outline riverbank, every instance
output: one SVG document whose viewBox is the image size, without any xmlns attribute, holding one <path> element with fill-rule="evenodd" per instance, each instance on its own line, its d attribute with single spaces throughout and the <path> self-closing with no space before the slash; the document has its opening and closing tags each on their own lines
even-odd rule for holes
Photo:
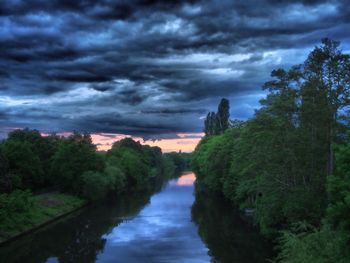
<svg viewBox="0 0 350 263">
<path fill-rule="evenodd" d="M 56 192 L 53 193 L 47 193 L 30 197 L 29 203 L 30 201 L 31 208 L 29 212 L 14 212 L 8 216 L 7 220 L 0 225 L 0 245 L 8 242 L 18 237 L 33 231 L 81 208 L 87 204 L 86 200 L 73 196 Z"/>
<path fill-rule="evenodd" d="M 233 262 L 248 263 L 252 262 L 263 263 L 270 257 L 270 246 L 256 230 L 252 228 L 241 219 L 238 211 L 231 209 L 230 203 L 214 196 L 209 193 L 195 193 L 193 184 L 195 179 L 194 174 L 187 172 L 178 178 L 170 180 L 162 187 L 158 187 L 153 191 L 147 191 L 130 193 L 92 203 L 84 208 L 50 225 L 16 240 L 0 248 L 0 262 L 26 263 L 49 262 L 121 262 L 125 263 L 138 262 L 216 262 L 229 263 Z"/>
</svg>

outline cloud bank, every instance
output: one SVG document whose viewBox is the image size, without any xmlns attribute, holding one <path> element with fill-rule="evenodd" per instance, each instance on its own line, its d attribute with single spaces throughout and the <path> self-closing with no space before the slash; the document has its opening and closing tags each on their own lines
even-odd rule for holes
<svg viewBox="0 0 350 263">
<path fill-rule="evenodd" d="M 287 67 L 302 62 L 310 50 L 324 37 L 329 37 L 342 41 L 343 49 L 349 49 L 349 36 L 350 9 L 347 1 L 279 1 L 275 0 L 251 1 L 222 0 L 218 1 L 156 1 L 148 0 L 130 1 L 54 0 L 50 1 L 34 0 L 2 0 L 0 4 L 0 126 L 2 134 L 15 127 L 30 127 L 46 132 L 50 131 L 61 132 L 77 130 L 83 132 L 125 134 L 150 139 L 169 139 L 180 138 L 180 133 L 198 133 L 202 131 L 203 119 L 207 112 L 215 109 L 221 97 L 227 97 L 231 102 L 231 117 L 241 119 L 250 118 L 263 94 L 260 88 L 267 79 L 271 70 L 280 67 Z"/>
</svg>

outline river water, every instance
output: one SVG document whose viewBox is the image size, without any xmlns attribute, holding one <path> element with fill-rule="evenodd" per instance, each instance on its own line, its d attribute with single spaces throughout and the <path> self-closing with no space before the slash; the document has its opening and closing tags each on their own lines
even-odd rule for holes
<svg viewBox="0 0 350 263">
<path fill-rule="evenodd" d="M 239 263 L 255 263 L 264 262 L 271 256 L 271 249 L 269 244 L 241 218 L 240 214 L 219 197 L 194 191 L 194 183 L 195 177 L 193 173 L 185 173 L 180 178 L 169 181 L 159 192 L 152 195 L 142 194 L 134 195 L 112 201 L 95 204 L 87 207 L 73 214 L 66 218 L 0 248 L 0 262 L 51 263 L 62 262 L 83 263 L 97 262 L 106 263 L 149 263 L 163 262 L 196 263 L 206 262 Z"/>
</svg>

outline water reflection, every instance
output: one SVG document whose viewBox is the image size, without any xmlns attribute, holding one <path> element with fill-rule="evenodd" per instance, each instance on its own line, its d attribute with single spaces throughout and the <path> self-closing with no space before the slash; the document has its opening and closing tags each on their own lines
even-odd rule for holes
<svg viewBox="0 0 350 263">
<path fill-rule="evenodd" d="M 176 179 L 176 185 L 181 186 L 193 186 L 194 183 L 196 179 L 195 174 L 192 172 L 188 172 L 184 173 L 177 181 Z"/>
<path fill-rule="evenodd" d="M 69 262 L 80 263 L 88 263 L 96 262 L 97 255 L 103 252 L 106 242 L 104 234 L 109 233 L 127 218 L 135 216 L 143 206 L 149 202 L 149 195 L 134 195 L 129 198 L 124 198 L 108 203 L 100 203 L 86 208 L 72 215 L 68 218 L 33 234 L 24 237 L 0 249 L 0 262 L 21 262 L 32 263 L 57 262 L 64 263 Z"/>
<path fill-rule="evenodd" d="M 99 255 L 97 262 L 186 262 L 190 263 L 209 262 L 208 250 L 201 240 L 197 233 L 197 228 L 191 221 L 190 210 L 191 206 L 194 201 L 193 190 L 194 174 L 188 173 L 179 179 L 171 181 L 163 191 L 155 195 L 151 198 L 150 205 L 146 206 L 137 216 L 130 221 L 122 222 L 118 227 L 113 229 L 110 233 L 104 236 L 106 240 L 106 245 L 103 253 Z M 119 259 L 115 258 L 117 254 Z"/>
<path fill-rule="evenodd" d="M 186 173 L 179 179 L 170 181 L 160 192 L 153 195 L 149 194 L 136 195 L 120 198 L 116 201 L 101 203 L 86 208 L 66 219 L 0 249 L 0 262 L 53 263 L 61 263 L 72 262 L 76 263 L 109 262 L 137 263 L 142 262 L 183 262 L 190 263 L 213 262 L 238 262 L 244 263 L 251 262 L 264 262 L 260 259 L 265 258 L 264 248 L 256 233 L 248 229 L 244 224 L 223 208 L 218 200 L 196 194 L 196 202 L 193 193 L 194 189 L 193 184 L 195 178 L 193 173 Z"/>
<path fill-rule="evenodd" d="M 192 207 L 192 218 L 199 228 L 199 234 L 210 250 L 210 255 L 216 260 L 213 262 L 230 263 L 254 263 L 271 262 L 267 259 L 272 257 L 272 252 L 271 245 L 259 235 L 257 231 L 253 229 L 246 221 L 244 221 L 238 211 L 232 208 L 230 204 L 220 196 L 200 191 L 196 191 L 195 197 L 195 202 Z"/>
</svg>

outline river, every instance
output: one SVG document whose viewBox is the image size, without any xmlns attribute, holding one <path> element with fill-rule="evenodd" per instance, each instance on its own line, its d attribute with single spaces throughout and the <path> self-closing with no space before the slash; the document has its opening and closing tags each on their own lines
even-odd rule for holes
<svg viewBox="0 0 350 263">
<path fill-rule="evenodd" d="M 242 219 L 240 214 L 229 206 L 222 198 L 202 193 L 195 193 L 194 188 L 195 177 L 193 173 L 185 173 L 180 178 L 169 181 L 160 191 L 152 195 L 143 194 L 133 195 L 107 202 L 96 203 L 70 215 L 66 218 L 0 248 L 0 262 L 51 263 L 61 262 L 86 263 L 94 262 L 107 263 L 153 263 L 160 262 L 199 263 L 205 262 L 240 263 L 254 263 L 265 262 L 271 255 L 270 245 Z"/>
</svg>

